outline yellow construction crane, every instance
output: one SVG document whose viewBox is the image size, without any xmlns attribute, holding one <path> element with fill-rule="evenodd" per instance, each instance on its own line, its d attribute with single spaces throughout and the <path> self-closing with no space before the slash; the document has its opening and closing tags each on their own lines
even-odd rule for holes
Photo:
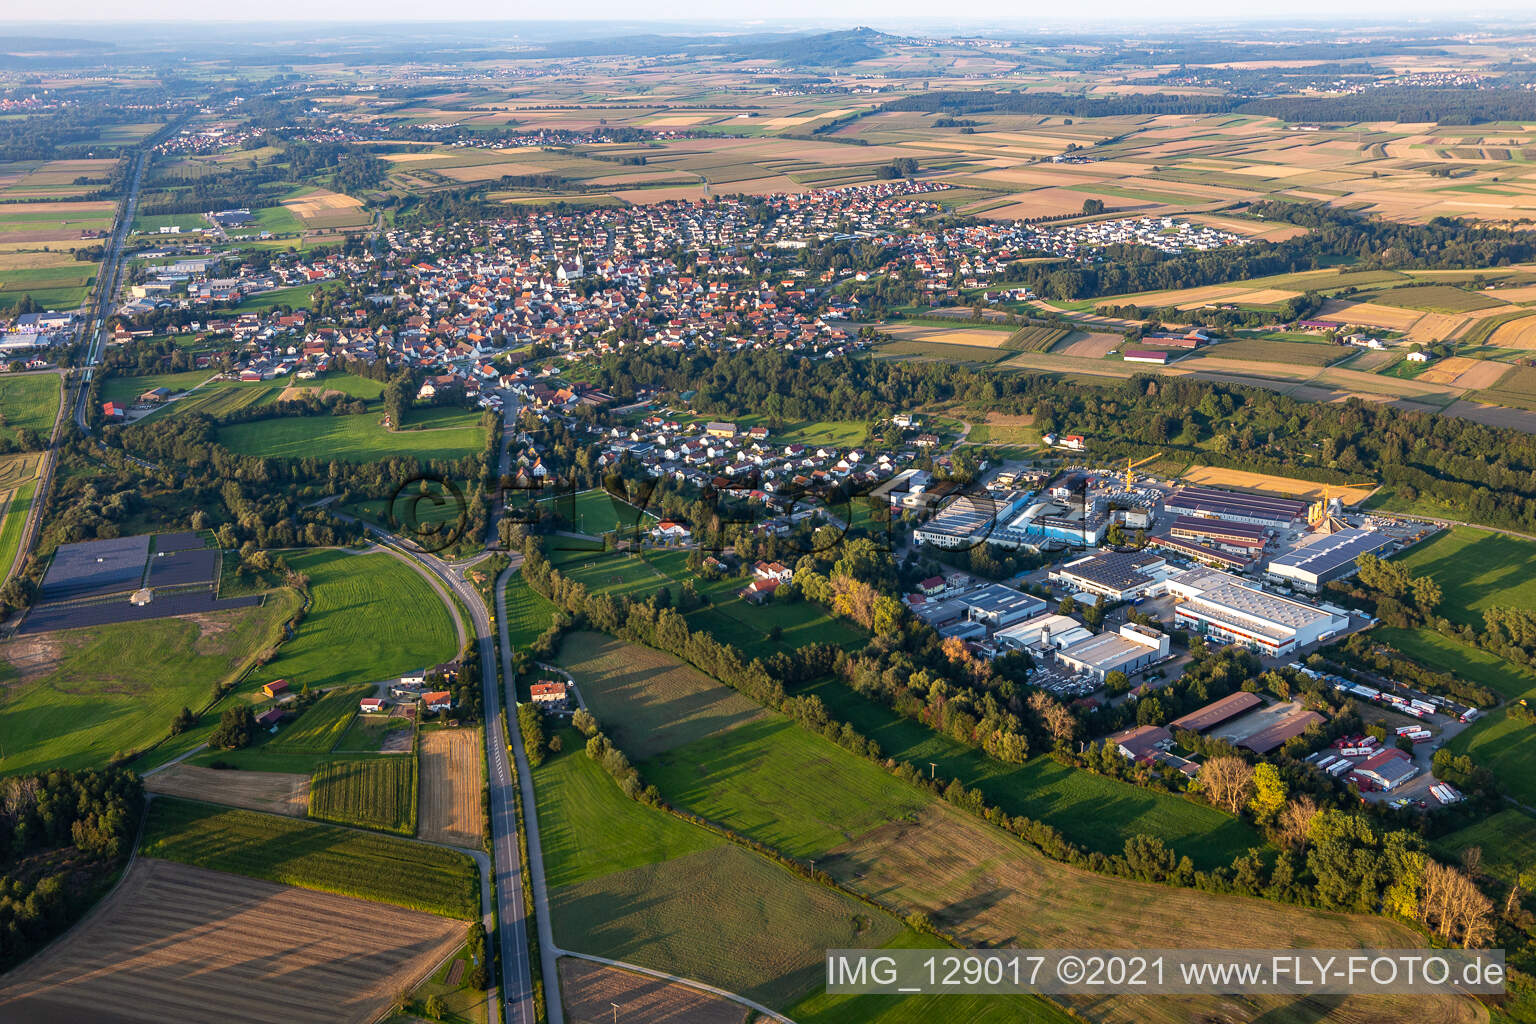
<svg viewBox="0 0 1536 1024">
<path fill-rule="evenodd" d="M 1134 462 L 1129 456 L 1127 459 L 1127 466 L 1125 483 L 1127 488 L 1133 487 L 1134 482 L 1133 470 L 1137 467 L 1154 461 L 1162 457 L 1162 453 L 1158 453 L 1154 455 Z"/>
<path fill-rule="evenodd" d="M 1318 502 L 1314 503 L 1309 512 L 1309 524 L 1315 526 L 1324 521 L 1331 513 L 1331 507 L 1335 490 L 1343 490 L 1362 486 L 1377 487 L 1376 481 L 1361 481 L 1345 484 L 1335 484 L 1325 483 L 1323 498 Z"/>
</svg>

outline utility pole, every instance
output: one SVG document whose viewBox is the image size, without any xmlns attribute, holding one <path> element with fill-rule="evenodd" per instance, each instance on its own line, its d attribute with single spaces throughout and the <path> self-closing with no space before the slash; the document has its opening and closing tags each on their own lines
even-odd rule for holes
<svg viewBox="0 0 1536 1024">
<path fill-rule="evenodd" d="M 935 780 L 936 776 L 936 762 L 929 762 L 930 766 L 930 778 Z"/>
<path fill-rule="evenodd" d="M 612 1008 L 613 1014 L 613 1020 L 614 1024 L 617 1024 L 617 1015 L 619 1007 L 617 1003 L 611 1003 L 610 1004 Z"/>
</svg>

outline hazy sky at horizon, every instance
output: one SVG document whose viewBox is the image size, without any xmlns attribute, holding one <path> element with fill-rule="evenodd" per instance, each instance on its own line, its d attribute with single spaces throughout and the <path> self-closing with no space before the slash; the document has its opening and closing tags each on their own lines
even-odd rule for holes
<svg viewBox="0 0 1536 1024">
<path fill-rule="evenodd" d="M 1151 6 L 1143 0 L 1082 0 L 1068 8 L 994 0 L 972 0 L 962 5 L 936 8 L 929 0 L 846 0 L 833 10 L 822 0 L 778 0 L 770 10 L 723 9 L 717 0 L 653 0 L 640 9 L 630 0 L 587 0 L 563 6 L 491 0 L 451 0 L 424 5 L 418 0 L 263 0 L 261 4 L 213 6 L 193 5 L 183 0 L 139 0 L 130 7 L 107 0 L 51 0 L 45 3 L 17 3 L 16 9 L 0 13 L 0 23 L 179 21 L 185 22 L 340 21 L 440 21 L 467 20 L 516 21 L 663 21 L 741 18 L 730 27 L 750 27 L 754 16 L 780 23 L 795 18 L 879 27 L 897 21 L 939 20 L 975 28 L 1059 27 L 1072 21 L 1099 26 L 1119 20 L 1143 24 L 1181 20 L 1226 21 L 1252 20 L 1273 25 L 1299 20 L 1379 18 L 1397 21 L 1417 19 L 1451 20 L 1455 18 L 1530 12 L 1532 0 L 1479 0 L 1454 11 L 1441 0 L 1290 0 L 1282 7 L 1257 0 L 1167 0 Z"/>
</svg>

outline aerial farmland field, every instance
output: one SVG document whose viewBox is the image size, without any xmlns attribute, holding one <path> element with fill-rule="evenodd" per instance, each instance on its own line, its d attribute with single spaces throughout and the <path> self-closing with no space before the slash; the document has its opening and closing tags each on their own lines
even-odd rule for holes
<svg viewBox="0 0 1536 1024">
<path fill-rule="evenodd" d="M 425 840 L 461 846 L 474 846 L 481 842 L 483 832 L 481 798 L 484 773 L 482 749 L 478 730 L 467 728 L 431 728 L 421 734 L 419 759 L 420 791 L 419 836 Z"/>
<path fill-rule="evenodd" d="M 0 979 L 0 1016 L 12 1024 L 44 1024 L 67 1020 L 91 1020 L 122 1024 L 204 1024 L 211 1019 L 251 1021 L 255 1024 L 368 1024 L 385 1008 L 401 981 L 423 975 L 463 938 L 462 926 L 445 917 L 142 857 L 115 891 L 84 924 L 18 970 Z"/>
</svg>

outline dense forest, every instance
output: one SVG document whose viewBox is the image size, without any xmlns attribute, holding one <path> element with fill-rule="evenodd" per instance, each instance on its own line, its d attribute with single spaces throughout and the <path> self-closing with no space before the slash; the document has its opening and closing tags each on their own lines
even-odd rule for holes
<svg viewBox="0 0 1536 1024">
<path fill-rule="evenodd" d="M 1428 122 L 1457 125 L 1472 125 L 1495 121 L 1536 121 L 1536 91 L 1518 88 L 1428 88 L 1405 86 L 1384 86 L 1349 95 L 1310 97 L 1274 97 L 1252 101 L 1238 108 L 1239 112 L 1265 115 L 1292 122 L 1355 122 L 1359 121 Z"/>
<path fill-rule="evenodd" d="M 138 777 L 121 769 L 80 772 L 56 771 L 41 775 L 9 777 L 0 782 L 0 970 L 8 969 L 50 941 L 77 919 L 105 891 L 131 851 L 144 799 Z"/>
<path fill-rule="evenodd" d="M 912 111 L 959 115 L 989 112 L 1019 114 L 1058 115 L 1078 117 L 1178 114 L 1226 113 L 1238 106 L 1238 101 L 1226 96 L 1194 95 L 1159 95 L 1153 94 L 1105 97 L 1092 97 L 1054 92 L 1007 92 L 936 90 L 888 102 L 880 106 L 882 111 Z"/>
</svg>

